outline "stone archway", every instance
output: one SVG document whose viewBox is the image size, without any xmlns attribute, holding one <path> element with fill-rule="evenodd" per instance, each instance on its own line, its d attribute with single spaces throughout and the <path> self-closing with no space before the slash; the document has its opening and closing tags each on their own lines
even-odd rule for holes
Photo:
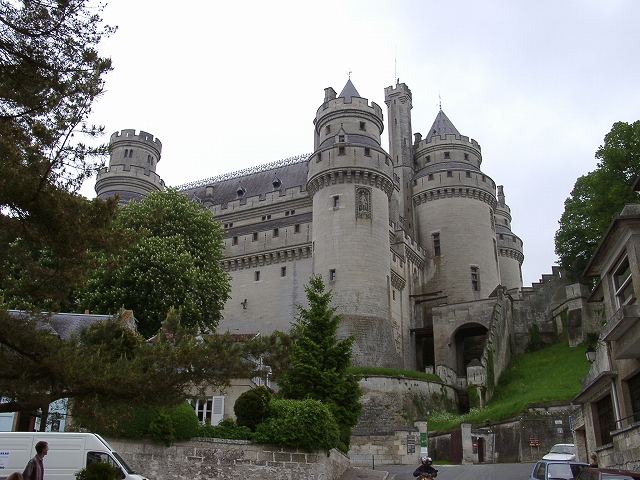
<svg viewBox="0 0 640 480">
<path fill-rule="evenodd" d="M 451 344 L 455 358 L 456 374 L 460 377 L 466 377 L 466 369 L 468 364 L 473 360 L 480 360 L 485 346 L 488 329 L 479 323 L 471 322 L 463 325 L 454 332 L 451 339 Z"/>
</svg>

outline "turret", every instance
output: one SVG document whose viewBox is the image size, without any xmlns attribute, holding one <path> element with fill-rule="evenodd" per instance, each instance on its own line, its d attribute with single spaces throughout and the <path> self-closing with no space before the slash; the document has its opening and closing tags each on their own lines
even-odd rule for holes
<svg viewBox="0 0 640 480">
<path fill-rule="evenodd" d="M 497 205 L 495 211 L 495 223 L 501 284 L 509 289 L 522 287 L 522 278 L 521 267 L 524 260 L 523 247 L 523 241 L 511 231 L 511 212 L 509 206 L 506 204 L 503 186 L 498 186 Z"/>
<path fill-rule="evenodd" d="M 315 121 L 315 151 L 309 159 L 307 188 L 313 204 L 313 273 L 322 276 L 328 287 L 333 290 L 333 302 L 343 318 L 339 331 L 340 337 L 357 334 L 352 359 L 356 365 L 403 366 L 401 354 L 396 350 L 390 310 L 389 270 L 390 256 L 389 229 L 389 200 L 393 191 L 393 161 L 380 145 L 380 137 L 383 130 L 383 115 L 379 106 L 360 96 L 350 80 L 338 96 L 332 88 L 326 88 L 324 102 L 317 111 Z"/>
<path fill-rule="evenodd" d="M 400 226 L 413 237 L 415 225 L 413 215 L 413 205 L 410 199 L 411 183 L 414 175 L 413 144 L 411 121 L 412 97 L 411 91 L 405 83 L 400 83 L 399 78 L 395 87 L 390 86 L 385 89 L 385 102 L 387 106 L 388 116 L 389 148 L 394 164 L 394 180 L 396 187 L 399 191 L 392 198 L 390 205 L 390 217 L 395 224 Z"/>
<path fill-rule="evenodd" d="M 418 133 L 414 147 L 414 160 L 417 170 L 413 184 L 413 198 L 415 214 L 419 228 L 419 242 L 430 252 L 431 262 L 428 272 L 426 291 L 440 291 L 448 304 L 487 298 L 500 282 L 495 233 L 494 215 L 497 202 L 494 181 L 479 169 L 482 161 L 480 145 L 474 140 L 460 134 L 441 109 L 425 139 Z"/>
<path fill-rule="evenodd" d="M 141 131 L 137 136 L 134 129 L 126 129 L 111 135 L 110 142 L 110 154 L 109 167 L 102 168 L 98 173 L 95 189 L 98 197 L 104 199 L 118 195 L 120 204 L 124 204 L 131 200 L 139 200 L 153 191 L 165 189 L 164 181 L 155 172 L 157 164 L 160 160 L 162 148 L 161 142 L 151 134 Z"/>
</svg>

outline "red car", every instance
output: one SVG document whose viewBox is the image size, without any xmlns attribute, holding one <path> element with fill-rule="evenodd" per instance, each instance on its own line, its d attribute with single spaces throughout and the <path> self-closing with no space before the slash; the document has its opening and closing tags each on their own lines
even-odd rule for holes
<svg viewBox="0 0 640 480">
<path fill-rule="evenodd" d="M 640 480 L 640 472 L 616 469 L 602 468 L 598 468 L 584 467 L 575 478 L 575 480 Z"/>
</svg>

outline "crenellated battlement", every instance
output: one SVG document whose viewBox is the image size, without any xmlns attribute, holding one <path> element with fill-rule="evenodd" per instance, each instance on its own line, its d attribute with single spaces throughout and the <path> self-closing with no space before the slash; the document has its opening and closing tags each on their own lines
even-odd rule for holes
<svg viewBox="0 0 640 480">
<path fill-rule="evenodd" d="M 368 99 L 360 97 L 351 97 L 351 101 L 347 102 L 345 98 L 340 97 L 324 102 L 318 109 L 316 115 L 316 121 L 325 116 L 333 111 L 338 110 L 342 112 L 349 111 L 351 115 L 357 115 L 356 112 L 360 111 L 368 115 L 373 115 L 377 117 L 382 121 L 383 117 L 383 113 L 381 107 L 373 101 L 369 104 Z"/>
<path fill-rule="evenodd" d="M 126 145 L 130 145 L 136 143 L 141 143 L 145 145 L 156 152 L 157 157 L 159 158 L 162 150 L 162 144 L 160 140 L 147 132 L 141 131 L 137 135 L 135 129 L 124 129 L 119 132 L 113 133 L 110 138 L 110 145 L 112 149 L 115 148 Z"/>
<path fill-rule="evenodd" d="M 165 183 L 157 173 L 149 169 L 142 168 L 137 166 L 115 165 L 116 166 L 104 167 L 99 170 L 97 174 L 97 183 L 111 177 L 120 177 L 122 182 L 126 182 L 122 177 L 126 176 L 129 177 L 146 177 L 151 182 L 164 189 L 165 187 Z"/>
<path fill-rule="evenodd" d="M 389 104 L 389 97 L 394 96 L 398 96 L 405 97 L 410 103 L 412 100 L 412 92 L 405 83 L 398 83 L 394 86 L 389 86 L 384 89 L 385 97 L 385 103 Z"/>
<path fill-rule="evenodd" d="M 458 145 L 462 147 L 474 149 L 481 153 L 481 145 L 474 139 L 470 139 L 468 136 L 460 135 L 460 138 L 456 138 L 456 135 L 452 134 L 448 134 L 443 138 L 437 134 L 423 139 L 420 134 L 416 133 L 416 139 L 419 140 L 414 143 L 414 149 L 420 150 L 421 149 L 431 147 L 440 147 L 446 145 Z"/>
</svg>

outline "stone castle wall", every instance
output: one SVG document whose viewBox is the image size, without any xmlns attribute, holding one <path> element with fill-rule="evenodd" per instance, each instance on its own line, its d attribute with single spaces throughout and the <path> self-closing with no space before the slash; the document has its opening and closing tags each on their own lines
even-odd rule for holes
<svg viewBox="0 0 640 480">
<path fill-rule="evenodd" d="M 109 444 L 122 456 L 129 466 L 142 475 L 157 480 L 217 478 L 230 478 L 248 480 L 288 480 L 292 479 L 325 480 L 337 480 L 349 466 L 349 458 L 336 450 L 315 452 L 253 444 L 247 441 L 225 440 L 208 438 L 177 442 L 168 447 L 148 440 L 108 439 Z"/>
</svg>

